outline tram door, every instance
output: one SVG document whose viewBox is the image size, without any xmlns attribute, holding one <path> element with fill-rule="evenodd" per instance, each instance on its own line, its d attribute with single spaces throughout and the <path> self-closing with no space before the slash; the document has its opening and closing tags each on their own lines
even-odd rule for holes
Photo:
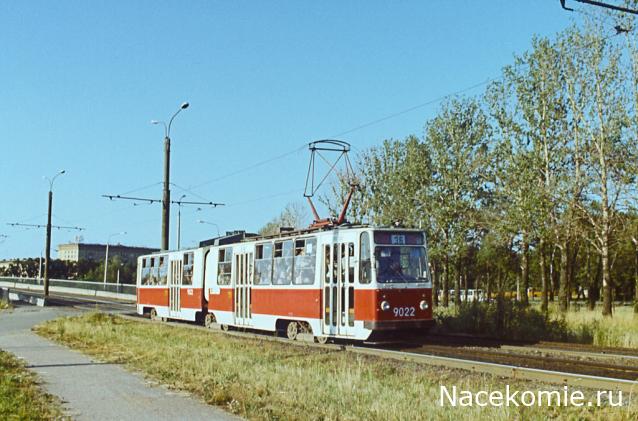
<svg viewBox="0 0 638 421">
<path fill-rule="evenodd" d="M 180 291 L 182 283 L 183 265 L 182 260 L 170 260 L 169 287 L 169 316 L 178 316 L 180 312 L 181 308 Z"/>
<path fill-rule="evenodd" d="M 354 243 L 336 243 L 331 245 L 325 245 L 323 251 L 322 289 L 323 293 L 323 334 L 354 335 Z"/>
<path fill-rule="evenodd" d="M 253 253 L 235 254 L 234 289 L 234 316 L 236 325 L 251 325 L 252 311 L 251 305 L 252 301 L 252 296 L 251 292 L 253 281 Z"/>
</svg>

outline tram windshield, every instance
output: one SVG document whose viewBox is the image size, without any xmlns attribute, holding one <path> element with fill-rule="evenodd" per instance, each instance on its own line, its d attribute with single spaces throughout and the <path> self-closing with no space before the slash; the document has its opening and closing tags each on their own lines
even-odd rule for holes
<svg viewBox="0 0 638 421">
<path fill-rule="evenodd" d="M 375 251 L 377 274 L 377 281 L 381 283 L 427 282 L 427 263 L 426 259 L 425 248 L 421 246 L 376 246 Z"/>
</svg>

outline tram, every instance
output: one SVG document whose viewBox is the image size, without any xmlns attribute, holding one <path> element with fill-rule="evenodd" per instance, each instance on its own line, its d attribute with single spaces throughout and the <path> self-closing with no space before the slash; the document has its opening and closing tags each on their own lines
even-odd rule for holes
<svg viewBox="0 0 638 421">
<path fill-rule="evenodd" d="M 138 257 L 137 290 L 137 313 L 161 320 L 170 319 L 196 321 L 211 327 L 249 329 L 277 332 L 294 340 L 306 333 L 321 343 L 336 338 L 358 341 L 369 341 L 404 332 L 425 332 L 433 325 L 431 277 L 428 268 L 426 235 L 422 230 L 378 227 L 366 225 L 339 225 L 327 227 L 285 232 L 271 236 L 260 236 L 236 232 L 201 243 L 198 248 L 154 253 Z"/>
</svg>

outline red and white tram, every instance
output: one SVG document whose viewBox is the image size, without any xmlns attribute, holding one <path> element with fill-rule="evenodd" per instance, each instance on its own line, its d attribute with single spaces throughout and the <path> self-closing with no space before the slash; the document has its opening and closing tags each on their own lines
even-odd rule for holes
<svg viewBox="0 0 638 421">
<path fill-rule="evenodd" d="M 320 343 L 332 337 L 354 340 L 373 340 L 387 333 L 427 331 L 433 323 L 432 304 L 432 286 L 429 274 L 425 234 L 419 230 L 342 225 L 337 227 L 283 233 L 276 236 L 263 237 L 239 233 L 215 239 L 199 248 L 155 253 L 139 257 L 137 280 L 137 314 L 150 314 L 152 318 L 200 321 L 209 326 L 219 325 L 225 329 L 231 327 L 284 332 L 293 340 L 301 333 L 312 334 Z"/>
</svg>

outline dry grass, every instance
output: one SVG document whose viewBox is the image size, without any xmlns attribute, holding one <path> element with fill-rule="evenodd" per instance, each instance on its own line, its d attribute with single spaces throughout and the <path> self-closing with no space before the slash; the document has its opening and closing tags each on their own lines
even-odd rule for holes
<svg viewBox="0 0 638 421">
<path fill-rule="evenodd" d="M 638 314 L 634 313 L 633 308 L 628 306 L 623 306 L 614 308 L 613 317 L 603 317 L 599 308 L 591 312 L 584 308 L 574 307 L 564 315 L 560 315 L 556 310 L 552 311 L 551 317 L 558 319 L 564 319 L 569 329 L 573 331 L 575 335 L 585 338 L 590 338 L 593 345 L 603 346 L 633 348 L 638 349 Z"/>
<path fill-rule="evenodd" d="M 37 384 L 36 377 L 30 372 L 15 358 L 4 351 L 0 351 L 0 420 L 41 420 L 62 419 L 62 414 L 59 402 L 51 396 L 41 391 Z"/>
<path fill-rule="evenodd" d="M 13 308 L 13 307 L 10 302 L 0 300 L 0 311 L 5 310 L 9 310 Z"/>
<path fill-rule="evenodd" d="M 76 318 L 65 318 L 45 323 L 35 329 L 39 333 L 105 361 L 122 363 L 143 373 L 151 379 L 198 395 L 207 403 L 219 405 L 232 412 L 254 420 L 399 420 L 433 419 L 476 420 L 482 419 L 497 420 L 521 419 L 542 420 L 550 418 L 579 419 L 637 419 L 638 407 L 622 408 L 493 408 L 489 407 L 455 408 L 438 406 L 440 385 L 451 386 L 472 390 L 503 390 L 506 383 L 519 390 L 538 389 L 540 385 L 408 363 L 401 363 L 373 357 L 359 356 L 349 353 L 254 339 L 240 339 L 214 332 L 188 329 L 161 324 L 136 322 L 102 314 L 94 314 Z"/>
<path fill-rule="evenodd" d="M 615 308 L 613 317 L 603 317 L 600 308 L 590 311 L 583 306 L 573 304 L 567 313 L 561 314 L 555 304 L 551 303 L 548 318 L 541 312 L 538 303 L 528 307 L 511 301 L 489 303 L 468 303 L 461 306 L 458 312 L 453 306 L 447 308 L 439 307 L 435 309 L 435 317 L 437 321 L 437 329 L 442 332 L 459 332 L 511 339 L 536 341 L 541 340 L 575 342 L 611 347 L 638 348 L 638 316 L 630 306 L 620 306 Z"/>
</svg>

